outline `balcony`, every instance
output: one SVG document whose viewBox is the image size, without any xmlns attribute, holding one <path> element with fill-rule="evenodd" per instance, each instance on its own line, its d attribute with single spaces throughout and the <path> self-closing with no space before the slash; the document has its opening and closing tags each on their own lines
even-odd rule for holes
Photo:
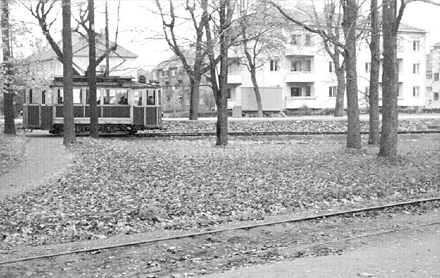
<svg viewBox="0 0 440 278">
<path fill-rule="evenodd" d="M 301 83 L 308 82 L 306 83 L 315 82 L 316 77 L 314 73 L 310 72 L 289 72 L 291 73 L 287 73 L 285 77 L 285 82 L 288 83 Z"/>
</svg>

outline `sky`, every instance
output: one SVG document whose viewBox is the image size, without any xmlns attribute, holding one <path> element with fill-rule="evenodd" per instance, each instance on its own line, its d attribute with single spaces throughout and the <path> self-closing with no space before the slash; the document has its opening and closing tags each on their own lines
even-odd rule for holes
<svg viewBox="0 0 440 278">
<path fill-rule="evenodd" d="M 140 66 L 145 69 L 150 69 L 158 64 L 172 55 L 171 51 L 163 39 L 159 39 L 163 32 L 160 17 L 153 12 L 156 10 L 156 5 L 154 0 L 122 0 L 120 6 L 119 27 L 118 44 L 131 51 L 139 55 L 138 61 Z M 412 26 L 424 29 L 428 32 L 427 37 L 427 43 L 430 45 L 440 42 L 440 6 L 436 6 L 420 2 L 414 2 L 407 5 L 402 22 Z M 12 12 L 14 18 L 30 23 L 34 26 L 33 33 L 35 37 L 42 37 L 41 31 L 36 25 L 36 20 L 30 15 L 29 11 L 19 8 Z M 116 28 L 118 0 L 108 0 L 110 28 L 110 40 L 114 41 Z M 105 25 L 104 14 L 104 0 L 95 0 L 96 11 L 95 13 L 96 31 L 103 29 Z M 61 38 L 59 30 L 55 35 Z M 80 0 L 70 0 L 74 3 Z M 60 21 L 58 30 L 62 27 Z M 62 14 L 58 14 L 59 19 Z"/>
</svg>

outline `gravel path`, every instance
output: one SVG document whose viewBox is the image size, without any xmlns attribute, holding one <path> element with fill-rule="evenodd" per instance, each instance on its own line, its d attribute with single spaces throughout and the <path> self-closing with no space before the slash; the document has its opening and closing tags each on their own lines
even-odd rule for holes
<svg viewBox="0 0 440 278">
<path fill-rule="evenodd" d="M 29 142 L 26 147 L 25 156 L 25 162 L 18 167 L 0 177 L 0 200 L 2 200 L 8 196 L 13 196 L 31 189 L 64 172 L 67 168 L 71 159 L 71 157 L 62 143 L 63 137 L 47 137 L 41 135 L 47 135 L 47 132 L 35 131 L 25 136 L 29 137 Z"/>
<path fill-rule="evenodd" d="M 338 255 L 301 258 L 295 260 L 256 266 L 203 276 L 203 278 L 299 278 L 307 277 L 316 278 L 374 277 L 381 278 L 407 277 L 422 278 L 440 278 L 440 224 L 382 235 L 371 238 L 361 238 L 359 247 Z M 432 216 L 434 221 L 439 216 L 438 212 Z"/>
</svg>

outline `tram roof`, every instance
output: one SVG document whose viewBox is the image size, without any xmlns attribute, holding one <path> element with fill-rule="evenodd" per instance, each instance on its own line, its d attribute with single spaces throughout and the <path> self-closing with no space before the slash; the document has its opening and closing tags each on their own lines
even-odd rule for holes
<svg viewBox="0 0 440 278">
<path fill-rule="evenodd" d="M 99 87 L 113 88 L 142 89 L 151 88 L 159 88 L 160 86 L 156 82 L 148 83 L 144 83 L 133 81 L 133 77 L 113 76 L 96 76 L 96 85 L 99 89 Z M 73 86 L 88 86 L 88 76 L 73 76 Z M 63 87 L 63 77 L 59 76 L 55 76 L 53 81 L 50 87 Z"/>
</svg>

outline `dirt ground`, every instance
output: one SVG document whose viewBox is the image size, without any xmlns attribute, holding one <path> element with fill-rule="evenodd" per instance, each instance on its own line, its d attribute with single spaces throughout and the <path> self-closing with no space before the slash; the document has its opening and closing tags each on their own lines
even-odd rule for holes
<svg viewBox="0 0 440 278">
<path fill-rule="evenodd" d="M 106 239 L 45 246 L 12 249 L 0 251 L 0 277 L 188 277 L 208 275 L 207 277 L 365 277 L 439 277 L 440 265 L 439 253 L 440 225 L 422 225 L 440 220 L 440 212 L 438 208 L 413 206 L 395 211 L 376 212 L 348 217 L 337 217 L 313 221 L 292 223 L 249 229 L 244 229 L 178 239 L 166 239 L 152 243 L 132 245 L 121 248 L 99 249 L 108 246 L 144 241 L 151 239 L 178 236 L 195 231 L 167 231 L 160 234 L 156 233 L 121 236 Z M 79 250 L 94 248 L 98 250 L 5 264 L 1 262 Z M 229 228 L 239 225 L 253 224 L 249 223 L 231 223 L 217 228 Z M 283 220 L 278 217 L 264 221 Z M 292 215 L 284 215 L 283 218 L 296 217 Z"/>
</svg>

